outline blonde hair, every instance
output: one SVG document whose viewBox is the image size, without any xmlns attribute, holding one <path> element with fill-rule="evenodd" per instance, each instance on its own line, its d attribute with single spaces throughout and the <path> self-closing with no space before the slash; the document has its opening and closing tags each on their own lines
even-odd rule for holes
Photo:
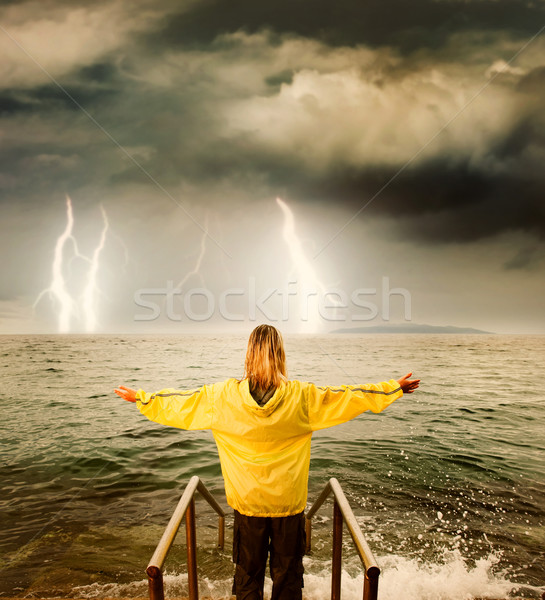
<svg viewBox="0 0 545 600">
<path fill-rule="evenodd" d="M 262 390 L 266 390 L 273 386 L 277 388 L 282 381 L 286 381 L 287 377 L 286 361 L 282 337 L 279 331 L 272 326 L 263 324 L 253 330 L 249 338 L 245 362 L 244 378 L 249 379 L 250 389 L 258 388 Z"/>
</svg>

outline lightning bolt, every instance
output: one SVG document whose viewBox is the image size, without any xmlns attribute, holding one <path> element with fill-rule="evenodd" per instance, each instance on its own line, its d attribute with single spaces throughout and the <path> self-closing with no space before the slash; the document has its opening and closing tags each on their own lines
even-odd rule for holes
<svg viewBox="0 0 545 600">
<path fill-rule="evenodd" d="M 208 233 L 209 218 L 209 214 L 207 213 L 205 218 L 204 229 L 203 234 L 201 238 L 200 251 L 194 268 L 189 272 L 185 276 L 181 281 L 177 284 L 176 289 L 181 290 L 184 284 L 193 276 L 198 276 L 200 279 L 203 286 L 205 285 L 204 279 L 200 271 L 202 264 L 206 251 L 206 244 Z"/>
<path fill-rule="evenodd" d="M 99 258 L 104 246 L 109 225 L 106 213 L 103 207 L 100 206 L 103 219 L 103 227 L 100 240 L 98 245 L 95 249 L 91 258 L 89 271 L 87 275 L 87 281 L 82 296 L 83 312 L 85 324 L 85 328 L 87 332 L 94 332 L 96 328 L 97 323 L 95 307 L 95 298 L 97 287 L 97 275 L 99 267 Z"/>
<path fill-rule="evenodd" d="M 324 286 L 320 283 L 313 266 L 305 255 L 301 241 L 296 233 L 295 224 L 295 217 L 290 207 L 280 198 L 276 198 L 276 202 L 280 207 L 284 215 L 284 219 L 283 236 L 288 248 L 295 267 L 298 272 L 304 281 L 322 287 Z"/>
<path fill-rule="evenodd" d="M 305 253 L 300 239 L 296 231 L 294 214 L 289 206 L 280 198 L 276 198 L 276 202 L 282 211 L 284 216 L 283 237 L 287 245 L 295 270 L 298 275 L 298 282 L 300 290 L 303 293 L 300 304 L 304 315 L 307 311 L 308 307 L 303 304 L 309 300 L 308 292 L 316 292 L 320 291 L 323 295 L 326 291 L 326 287 L 319 278 L 313 265 L 307 257 Z M 314 332 L 320 329 L 322 324 L 318 315 L 314 313 L 315 316 L 307 322 L 303 328 L 310 332 Z M 336 306 L 342 306 L 334 297 L 330 297 L 331 302 Z"/>
<path fill-rule="evenodd" d="M 47 295 L 59 304 L 58 325 L 58 329 L 60 333 L 67 333 L 69 330 L 71 317 L 75 309 L 74 301 L 67 290 L 62 268 L 63 264 L 63 250 L 66 243 L 69 240 L 75 241 L 72 235 L 72 230 L 74 221 L 71 200 L 67 195 L 66 199 L 67 211 L 67 223 L 65 229 L 56 242 L 52 267 L 52 278 L 50 286 L 40 293 L 33 306 L 35 308 L 45 294 Z"/>
<path fill-rule="evenodd" d="M 182 292 L 182 288 L 191 277 L 195 276 L 199 278 L 203 287 L 205 286 L 205 281 L 201 272 L 201 268 L 207 248 L 206 243 L 208 235 L 209 213 L 206 214 L 203 232 L 201 239 L 199 253 L 194 267 L 179 281 L 177 285 L 171 288 L 172 282 L 168 282 L 167 294 L 163 298 L 163 306 L 166 310 L 167 317 L 168 317 L 174 320 L 180 320 L 179 315 L 174 314 L 173 306 L 174 298 L 173 294 L 179 294 Z M 168 311 L 173 311 L 172 314 Z"/>
<path fill-rule="evenodd" d="M 50 285 L 38 295 L 33 305 L 34 310 L 44 296 L 48 295 L 58 310 L 58 332 L 67 334 L 70 330 L 71 321 L 76 317 L 80 317 L 78 310 L 78 304 L 69 293 L 63 269 L 65 246 L 70 240 L 74 254 L 71 258 L 69 264 L 76 258 L 82 259 L 90 265 L 81 299 L 82 309 L 86 332 L 94 332 L 97 324 L 95 306 L 96 302 L 97 280 L 99 265 L 99 258 L 105 244 L 108 227 L 108 221 L 106 213 L 101 205 L 101 210 L 104 224 L 99 244 L 95 249 L 91 258 L 80 253 L 76 240 L 72 233 L 74 222 L 72 203 L 70 197 L 66 195 L 66 208 L 67 222 L 64 231 L 58 238 L 56 243 L 52 265 L 52 276 Z"/>
</svg>

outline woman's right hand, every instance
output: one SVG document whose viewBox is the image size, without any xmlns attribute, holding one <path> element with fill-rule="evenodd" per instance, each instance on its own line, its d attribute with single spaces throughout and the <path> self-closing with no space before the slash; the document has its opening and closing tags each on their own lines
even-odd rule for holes
<svg viewBox="0 0 545 600">
<path fill-rule="evenodd" d="M 136 390 L 123 386 L 119 386 L 119 388 L 114 390 L 115 393 L 123 399 L 130 402 L 136 402 Z"/>
</svg>

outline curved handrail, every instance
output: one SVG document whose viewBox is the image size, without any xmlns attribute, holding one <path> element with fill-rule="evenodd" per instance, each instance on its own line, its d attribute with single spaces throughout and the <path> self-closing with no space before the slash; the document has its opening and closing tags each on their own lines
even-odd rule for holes
<svg viewBox="0 0 545 600">
<path fill-rule="evenodd" d="M 198 476 L 193 476 L 186 487 L 155 551 L 146 570 L 148 575 L 150 600 L 164 600 L 162 567 L 185 515 L 187 543 L 189 600 L 198 600 L 198 587 L 196 565 L 196 542 L 194 497 L 197 490 L 219 515 L 218 546 L 223 549 L 224 543 L 225 513 L 207 489 Z M 342 540 L 343 520 L 349 530 L 359 556 L 365 568 L 363 600 L 377 600 L 380 570 L 357 522 L 355 516 L 337 479 L 331 478 L 306 515 L 306 552 L 310 552 L 311 542 L 311 519 L 331 493 L 334 498 L 332 576 L 332 600 L 340 600 L 341 578 Z"/>
<path fill-rule="evenodd" d="M 219 516 L 218 531 L 218 547 L 224 549 L 225 513 L 198 476 L 193 476 L 186 487 L 170 520 L 148 564 L 146 571 L 148 576 L 150 600 L 164 600 L 162 568 L 184 517 L 186 517 L 186 528 L 188 563 L 188 573 L 189 595 L 190 600 L 197 600 L 198 594 L 196 563 L 196 543 L 194 497 L 197 490 Z"/>
<path fill-rule="evenodd" d="M 311 519 L 331 493 L 334 497 L 333 547 L 332 568 L 332 600 L 338 600 L 340 596 L 341 568 L 342 540 L 342 523 L 345 522 L 349 531 L 365 570 L 363 596 L 364 600 L 376 600 L 378 593 L 378 580 L 380 573 L 380 569 L 357 521 L 355 516 L 337 479 L 332 477 L 326 485 L 306 515 L 306 552 L 310 552 L 311 544 Z"/>
</svg>

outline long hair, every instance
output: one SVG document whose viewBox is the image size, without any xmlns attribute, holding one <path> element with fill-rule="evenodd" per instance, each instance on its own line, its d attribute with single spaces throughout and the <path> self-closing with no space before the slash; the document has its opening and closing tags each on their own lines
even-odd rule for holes
<svg viewBox="0 0 545 600">
<path fill-rule="evenodd" d="M 271 325 L 262 324 L 253 330 L 249 338 L 245 362 L 244 378 L 248 378 L 250 385 L 250 389 L 258 388 L 265 391 L 271 387 L 277 388 L 282 381 L 286 381 L 287 377 L 286 361 L 282 337 L 279 331 Z"/>
</svg>

